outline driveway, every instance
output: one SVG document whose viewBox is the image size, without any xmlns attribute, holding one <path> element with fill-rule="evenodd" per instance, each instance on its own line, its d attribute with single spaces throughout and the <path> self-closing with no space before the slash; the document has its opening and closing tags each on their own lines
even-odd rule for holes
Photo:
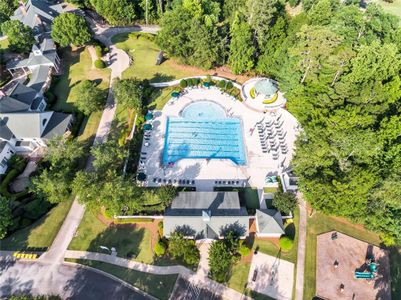
<svg viewBox="0 0 401 300">
<path fill-rule="evenodd" d="M 93 271 L 85 268 L 62 264 L 58 265 L 49 265 L 36 263 L 10 262 L 0 261 L 0 298 L 9 296 L 10 294 L 21 293 L 36 295 L 40 294 L 57 295 L 64 299 L 83 299 L 87 300 L 116 299 L 124 299 L 147 300 L 151 298 L 144 295 L 125 285 L 118 281 Z"/>
</svg>

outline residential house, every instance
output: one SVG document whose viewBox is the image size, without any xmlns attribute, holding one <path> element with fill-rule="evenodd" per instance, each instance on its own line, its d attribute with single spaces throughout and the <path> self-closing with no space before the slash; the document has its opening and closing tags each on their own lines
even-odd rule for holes
<svg viewBox="0 0 401 300">
<path fill-rule="evenodd" d="M 249 235 L 249 217 L 246 208 L 240 206 L 240 201 L 237 192 L 180 192 L 177 197 L 173 199 L 171 207 L 166 210 L 164 215 L 163 224 L 164 236 L 169 237 L 173 232 L 178 231 L 183 233 L 185 237 L 197 239 L 214 239 L 223 238 L 227 232 L 232 230 L 237 231 L 242 239 Z"/>
<path fill-rule="evenodd" d="M 46 106 L 46 102 L 43 96 L 41 95 L 34 89 L 17 82 L 6 94 L 0 89 L 0 113 L 14 113 L 18 112 L 39 111 L 39 112 L 44 110 Z"/>
</svg>

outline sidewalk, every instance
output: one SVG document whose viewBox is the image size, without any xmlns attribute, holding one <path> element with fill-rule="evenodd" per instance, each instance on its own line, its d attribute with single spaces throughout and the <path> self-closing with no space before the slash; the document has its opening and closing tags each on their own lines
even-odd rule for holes
<svg viewBox="0 0 401 300">
<path fill-rule="evenodd" d="M 301 193 L 298 191 L 297 196 L 299 203 L 300 214 L 299 225 L 298 249 L 297 256 L 296 282 L 295 289 L 295 300 L 303 300 L 304 280 L 305 258 L 305 249 L 307 220 L 306 211 L 306 204 Z"/>
</svg>

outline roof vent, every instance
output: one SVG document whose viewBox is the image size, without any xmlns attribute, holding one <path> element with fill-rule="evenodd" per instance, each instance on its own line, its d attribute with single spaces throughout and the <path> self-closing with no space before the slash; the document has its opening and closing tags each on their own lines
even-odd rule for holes
<svg viewBox="0 0 401 300">
<path fill-rule="evenodd" d="M 209 210 L 207 211 L 203 210 L 202 213 L 202 218 L 204 222 L 210 222 L 211 216 L 211 211 Z"/>
</svg>

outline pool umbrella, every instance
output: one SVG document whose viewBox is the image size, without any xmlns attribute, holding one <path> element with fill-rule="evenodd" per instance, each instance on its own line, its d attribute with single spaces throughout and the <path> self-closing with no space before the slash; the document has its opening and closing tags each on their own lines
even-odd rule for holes
<svg viewBox="0 0 401 300">
<path fill-rule="evenodd" d="M 210 87 L 210 82 L 204 82 L 203 85 L 208 88 Z"/>
<path fill-rule="evenodd" d="M 146 121 L 153 119 L 154 115 L 150 112 L 148 112 L 145 116 L 145 120 L 148 120 Z"/>
<path fill-rule="evenodd" d="M 171 93 L 171 96 L 176 98 L 179 97 L 180 93 L 176 91 L 175 91 Z"/>
<path fill-rule="evenodd" d="M 137 178 L 139 181 L 145 181 L 147 177 L 147 175 L 146 174 L 141 172 L 142 173 L 138 173 Z"/>
<path fill-rule="evenodd" d="M 145 129 L 143 130 L 152 130 L 152 125 L 150 124 L 145 124 L 143 128 Z"/>
</svg>

